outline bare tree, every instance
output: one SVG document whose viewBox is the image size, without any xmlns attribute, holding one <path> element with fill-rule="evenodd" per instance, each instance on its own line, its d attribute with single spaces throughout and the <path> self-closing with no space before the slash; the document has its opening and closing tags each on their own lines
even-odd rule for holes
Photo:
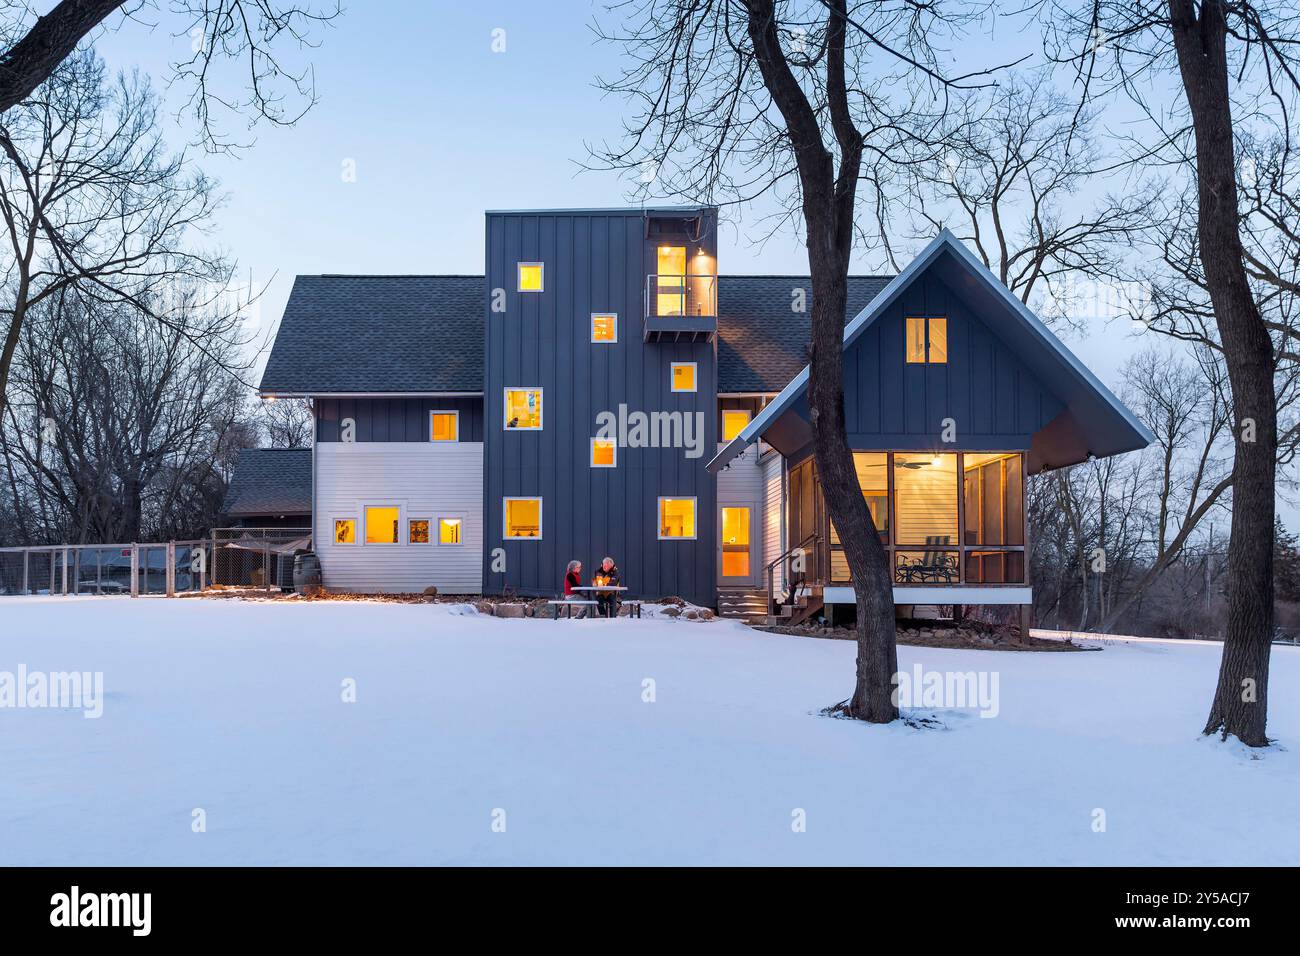
<svg viewBox="0 0 1300 956">
<path fill-rule="evenodd" d="M 307 448 L 312 446 L 315 423 L 309 399 L 268 399 L 259 403 L 256 415 L 256 421 L 267 445 L 274 448 Z"/>
<path fill-rule="evenodd" d="M 1241 220 L 1241 199 L 1237 180 L 1240 132 L 1271 125 L 1286 137 L 1300 88 L 1296 48 L 1300 40 L 1300 15 L 1294 7 L 1240 0 L 1050 0 L 1055 14 L 1048 47 L 1053 56 L 1074 66 L 1085 104 L 1118 92 L 1140 107 L 1154 132 L 1136 148 L 1136 160 L 1189 173 L 1195 181 L 1197 252 L 1231 389 L 1234 419 L 1234 504 L 1228 561 L 1228 618 L 1222 662 L 1205 732 L 1231 734 L 1250 746 L 1266 746 L 1268 676 L 1273 624 L 1273 544 L 1278 433 L 1275 403 L 1275 346 L 1252 289 Z M 1169 75 L 1179 78 L 1184 110 L 1154 107 L 1153 89 Z"/>
<path fill-rule="evenodd" d="M 816 464 L 831 521 L 838 530 L 856 593 L 858 648 L 855 690 L 843 709 L 847 716 L 886 723 L 899 716 L 892 694 L 897 662 L 891 568 L 859 487 L 845 428 L 843 389 L 843 337 L 849 264 L 856 240 L 888 253 L 889 200 L 902 181 L 904 165 L 940 147 L 926 136 L 923 116 L 940 117 L 952 89 L 984 83 L 986 75 L 946 76 L 936 50 L 979 18 L 979 7 L 920 4 L 899 8 L 848 5 L 847 0 L 808 2 L 765 0 L 663 0 L 648 6 L 616 5 L 631 21 L 601 35 L 619 43 L 630 66 L 602 87 L 629 99 L 638 108 L 623 143 L 597 152 L 602 165 L 642 173 L 653 170 L 647 190 L 704 201 L 741 203 L 770 194 L 783 202 L 787 217 L 800 225 L 807 245 L 812 288 L 809 399 Z M 856 226 L 860 197 L 870 213 L 870 228 Z"/>
<path fill-rule="evenodd" d="M 312 32 L 332 22 L 342 11 L 338 0 L 315 3 L 276 2 L 272 0 L 62 0 L 43 16 L 38 16 L 29 2 L 7 2 L 0 25 L 0 113 L 6 112 L 34 93 L 93 31 L 139 22 L 162 6 L 176 23 L 176 35 L 188 35 L 192 56 L 172 65 L 175 77 L 193 87 L 187 104 L 196 119 L 201 141 L 209 148 L 222 149 L 237 145 L 222 132 L 217 117 L 222 114 L 253 116 L 280 125 L 293 124 L 316 100 L 311 68 L 289 66 L 283 59 L 285 46 L 303 48 L 313 45 Z M 233 62 L 245 71 L 243 91 L 226 87 L 222 67 Z"/>
</svg>

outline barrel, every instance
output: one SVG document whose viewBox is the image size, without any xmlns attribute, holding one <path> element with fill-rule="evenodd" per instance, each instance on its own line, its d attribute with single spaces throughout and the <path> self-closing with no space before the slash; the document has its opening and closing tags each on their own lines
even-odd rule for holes
<svg viewBox="0 0 1300 956">
<path fill-rule="evenodd" d="M 293 585 L 298 594 L 310 594 L 320 587 L 322 581 L 321 568 L 318 557 L 312 551 L 302 551 L 295 554 L 293 566 Z"/>
</svg>

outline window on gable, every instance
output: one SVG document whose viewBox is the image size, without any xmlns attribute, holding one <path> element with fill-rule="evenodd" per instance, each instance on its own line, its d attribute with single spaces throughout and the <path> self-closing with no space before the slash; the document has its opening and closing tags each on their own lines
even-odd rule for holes
<svg viewBox="0 0 1300 956">
<path fill-rule="evenodd" d="M 617 447 L 614 439 L 604 438 L 591 438 L 591 468 L 611 468 L 616 467 L 617 459 Z"/>
<path fill-rule="evenodd" d="M 948 351 L 946 317 L 907 317 L 905 321 L 906 343 L 906 362 L 912 364 L 943 364 L 947 362 Z"/>
<path fill-rule="evenodd" d="M 695 392 L 697 388 L 696 379 L 697 363 L 671 363 L 671 392 Z"/>
<path fill-rule="evenodd" d="M 591 343 L 617 343 L 617 315 L 610 313 L 593 313 L 591 317 Z"/>
<path fill-rule="evenodd" d="M 744 409 L 724 409 L 722 413 L 722 421 L 723 429 L 722 440 L 728 442 L 735 438 L 751 420 L 751 413 Z"/>
<path fill-rule="evenodd" d="M 504 426 L 505 430 L 541 430 L 543 421 L 542 402 L 542 389 L 538 388 L 505 388 Z"/>
<path fill-rule="evenodd" d="M 458 411 L 431 411 L 430 440 L 436 442 L 458 442 Z"/>
<path fill-rule="evenodd" d="M 539 262 L 521 262 L 517 264 L 518 272 L 518 292 L 542 292 L 544 288 L 544 264 Z"/>
</svg>

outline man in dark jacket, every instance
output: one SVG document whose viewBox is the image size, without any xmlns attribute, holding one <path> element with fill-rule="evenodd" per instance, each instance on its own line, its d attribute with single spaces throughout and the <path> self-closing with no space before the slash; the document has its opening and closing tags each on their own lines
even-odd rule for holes
<svg viewBox="0 0 1300 956">
<path fill-rule="evenodd" d="M 605 557 L 593 577 L 593 584 L 598 587 L 603 585 L 618 586 L 622 583 L 619 570 L 612 557 Z M 597 591 L 597 610 L 600 615 L 611 618 L 617 616 L 620 604 L 618 591 Z"/>
</svg>

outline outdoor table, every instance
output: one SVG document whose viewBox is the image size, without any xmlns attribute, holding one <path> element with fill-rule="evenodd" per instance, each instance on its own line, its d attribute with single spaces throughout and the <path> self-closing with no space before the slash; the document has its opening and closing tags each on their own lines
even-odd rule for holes
<svg viewBox="0 0 1300 956">
<path fill-rule="evenodd" d="M 629 590 L 626 586 L 612 586 L 608 585 L 600 586 L 591 585 L 589 586 L 575 586 L 570 589 L 574 591 L 587 592 L 623 592 Z"/>
</svg>

